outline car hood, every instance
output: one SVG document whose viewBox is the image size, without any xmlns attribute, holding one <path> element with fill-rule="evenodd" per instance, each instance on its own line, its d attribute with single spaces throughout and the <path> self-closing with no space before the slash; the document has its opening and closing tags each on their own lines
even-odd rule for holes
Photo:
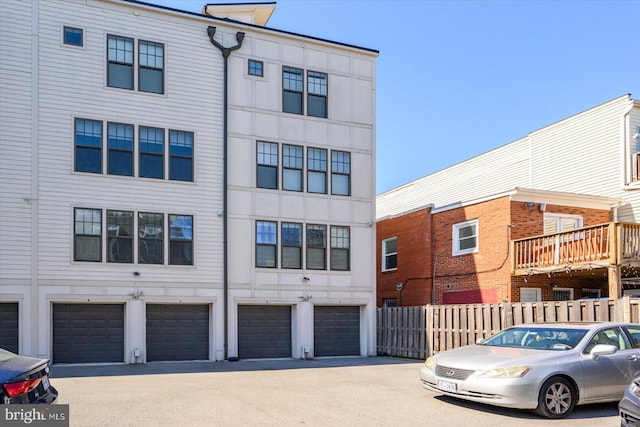
<svg viewBox="0 0 640 427">
<path fill-rule="evenodd" d="M 470 345 L 450 350 L 436 355 L 435 360 L 436 364 L 448 367 L 454 367 L 459 369 L 478 370 L 485 370 L 503 367 L 522 365 L 533 363 L 542 360 L 540 359 L 549 360 L 566 356 L 569 351 L 544 350 L 536 349 L 518 348 L 475 345 Z"/>
<path fill-rule="evenodd" d="M 29 373 L 31 371 L 37 371 L 41 366 L 46 364 L 49 360 L 22 356 L 17 356 L 1 362 L 0 363 L 0 383 L 6 382 L 25 373 Z"/>
</svg>

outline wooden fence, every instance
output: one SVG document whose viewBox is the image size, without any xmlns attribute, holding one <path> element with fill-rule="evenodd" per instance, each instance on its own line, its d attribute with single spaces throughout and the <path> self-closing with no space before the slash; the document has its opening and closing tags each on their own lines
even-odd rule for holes
<svg viewBox="0 0 640 427">
<path fill-rule="evenodd" d="M 422 359 L 431 354 L 465 345 L 471 344 L 500 330 L 510 326 L 526 323 L 547 322 L 614 321 L 640 323 L 640 300 L 627 297 L 616 300 L 594 300 L 552 301 L 528 303 L 513 303 L 450 305 L 431 305 L 415 307 L 377 308 L 377 354 L 382 355 Z"/>
</svg>

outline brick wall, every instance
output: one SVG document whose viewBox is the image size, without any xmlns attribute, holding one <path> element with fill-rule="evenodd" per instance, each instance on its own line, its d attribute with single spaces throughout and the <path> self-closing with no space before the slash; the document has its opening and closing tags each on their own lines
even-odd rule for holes
<svg viewBox="0 0 640 427">
<path fill-rule="evenodd" d="M 382 306 L 384 299 L 395 298 L 398 306 L 413 306 L 430 304 L 432 295 L 431 280 L 432 271 L 431 252 L 431 217 L 430 207 L 400 216 L 383 220 L 376 224 L 376 239 L 377 305 Z M 397 270 L 382 272 L 382 241 L 392 237 L 397 237 Z M 396 283 L 404 283 L 403 291 L 396 291 Z"/>
</svg>

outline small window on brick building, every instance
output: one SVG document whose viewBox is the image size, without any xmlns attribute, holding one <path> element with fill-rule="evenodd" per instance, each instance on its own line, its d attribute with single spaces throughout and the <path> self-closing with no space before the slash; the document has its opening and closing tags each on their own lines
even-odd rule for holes
<svg viewBox="0 0 640 427">
<path fill-rule="evenodd" d="M 599 289 L 584 288 L 580 291 L 582 291 L 582 298 L 592 298 L 596 299 L 601 298 L 601 290 Z"/>
<path fill-rule="evenodd" d="M 557 287 L 553 289 L 553 300 L 556 301 L 564 301 L 573 300 L 574 292 L 575 291 L 571 288 L 557 288 Z"/>
<path fill-rule="evenodd" d="M 389 308 L 396 307 L 397 305 L 396 298 L 387 298 L 383 300 L 383 305 L 385 308 Z"/>
<path fill-rule="evenodd" d="M 397 237 L 393 237 L 388 239 L 383 240 L 382 245 L 382 271 L 388 271 L 397 269 Z"/>
<path fill-rule="evenodd" d="M 473 253 L 478 251 L 478 219 L 458 223 L 453 225 L 452 235 L 453 251 L 453 256 Z"/>
</svg>

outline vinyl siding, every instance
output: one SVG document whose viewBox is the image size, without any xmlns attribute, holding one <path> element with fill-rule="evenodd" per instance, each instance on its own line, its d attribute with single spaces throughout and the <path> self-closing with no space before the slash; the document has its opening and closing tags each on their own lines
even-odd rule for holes
<svg viewBox="0 0 640 427">
<path fill-rule="evenodd" d="M 33 204 L 23 201 L 23 197 L 37 197 L 32 192 L 32 146 L 36 137 L 31 125 L 32 115 L 32 101 L 31 92 L 34 79 L 31 66 L 32 36 L 31 20 L 32 16 L 31 2 L 12 0 L 7 0 L 0 8 L 0 49 L 2 61 L 0 68 L 0 145 L 0 243 L 0 285 L 18 280 L 28 280 L 31 272 L 31 228 Z"/>
</svg>

